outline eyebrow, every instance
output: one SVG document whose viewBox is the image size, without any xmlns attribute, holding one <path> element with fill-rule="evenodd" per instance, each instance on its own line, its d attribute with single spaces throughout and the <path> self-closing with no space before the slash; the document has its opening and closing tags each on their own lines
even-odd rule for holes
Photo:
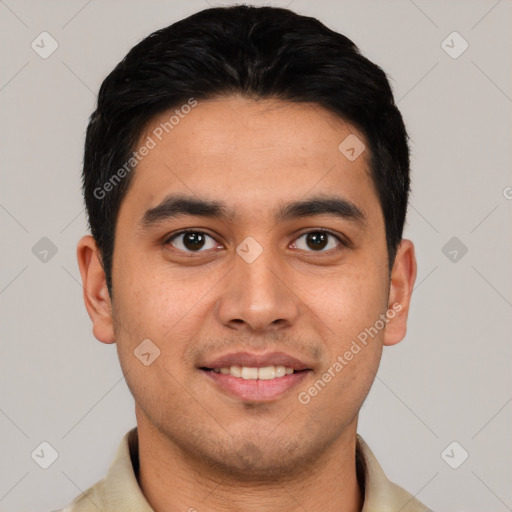
<svg viewBox="0 0 512 512">
<path fill-rule="evenodd" d="M 169 195 L 161 203 L 145 212 L 140 222 L 141 226 L 146 228 L 182 216 L 199 216 L 211 218 L 217 218 L 224 221 L 232 221 L 236 216 L 235 211 L 222 202 L 183 195 Z M 367 224 L 367 218 L 361 209 L 356 204 L 339 196 L 325 195 L 320 195 L 304 200 L 291 202 L 280 206 L 275 215 L 275 221 L 281 222 L 318 215 L 329 215 L 353 222 L 364 228 Z"/>
</svg>

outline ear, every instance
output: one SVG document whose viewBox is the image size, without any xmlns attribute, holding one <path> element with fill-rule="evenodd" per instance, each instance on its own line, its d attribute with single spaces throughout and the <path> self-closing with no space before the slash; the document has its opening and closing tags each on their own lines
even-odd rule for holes
<svg viewBox="0 0 512 512">
<path fill-rule="evenodd" d="M 83 285 L 83 295 L 86 308 L 93 323 L 93 334 L 99 341 L 109 344 L 115 342 L 112 318 L 112 308 L 111 301 L 106 283 L 106 277 L 103 268 L 101 254 L 93 237 L 88 235 L 81 238 L 77 247 L 77 258 Z"/>
<path fill-rule="evenodd" d="M 416 279 L 417 269 L 417 264 L 415 256 L 414 245 L 410 240 L 402 239 L 398 248 L 391 274 L 390 289 L 388 303 L 388 314 L 389 321 L 386 326 L 384 337 L 384 345 L 390 346 L 398 343 L 405 337 L 407 329 L 407 321 L 412 291 Z"/>
</svg>

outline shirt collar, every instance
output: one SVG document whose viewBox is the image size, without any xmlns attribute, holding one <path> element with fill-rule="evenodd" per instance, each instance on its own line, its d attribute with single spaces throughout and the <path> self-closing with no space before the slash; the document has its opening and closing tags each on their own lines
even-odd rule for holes
<svg viewBox="0 0 512 512">
<path fill-rule="evenodd" d="M 416 498 L 399 486 L 388 480 L 383 470 L 371 450 L 361 436 L 357 435 L 356 454 L 356 460 L 360 460 L 364 461 L 365 488 L 365 498 L 363 508 L 361 512 L 385 512 L 389 511 L 412 512 L 431 512 L 426 506 L 419 502 Z"/>
</svg>

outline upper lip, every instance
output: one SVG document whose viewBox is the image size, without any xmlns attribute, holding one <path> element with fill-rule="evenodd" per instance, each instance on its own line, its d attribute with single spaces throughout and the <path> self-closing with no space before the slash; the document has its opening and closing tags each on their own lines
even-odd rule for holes
<svg viewBox="0 0 512 512">
<path fill-rule="evenodd" d="M 297 371 L 311 369 L 310 365 L 294 357 L 282 352 L 273 352 L 260 354 L 245 352 L 233 352 L 207 361 L 199 366 L 202 368 L 217 369 L 233 366 L 257 367 L 276 366 L 283 366 L 291 368 Z"/>
</svg>

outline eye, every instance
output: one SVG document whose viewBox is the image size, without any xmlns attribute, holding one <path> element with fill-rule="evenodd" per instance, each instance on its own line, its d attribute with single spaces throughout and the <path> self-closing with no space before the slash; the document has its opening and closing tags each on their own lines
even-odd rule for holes
<svg viewBox="0 0 512 512">
<path fill-rule="evenodd" d="M 313 250 L 313 252 L 326 252 L 346 245 L 341 239 L 341 238 L 327 230 L 320 230 L 310 231 L 299 236 L 294 244 L 295 248 L 302 250 Z"/>
<path fill-rule="evenodd" d="M 186 231 L 183 231 L 174 235 L 168 239 L 165 243 L 185 252 L 200 252 L 217 247 L 218 243 L 209 235 L 206 232 L 197 230 L 190 230 Z"/>
</svg>

